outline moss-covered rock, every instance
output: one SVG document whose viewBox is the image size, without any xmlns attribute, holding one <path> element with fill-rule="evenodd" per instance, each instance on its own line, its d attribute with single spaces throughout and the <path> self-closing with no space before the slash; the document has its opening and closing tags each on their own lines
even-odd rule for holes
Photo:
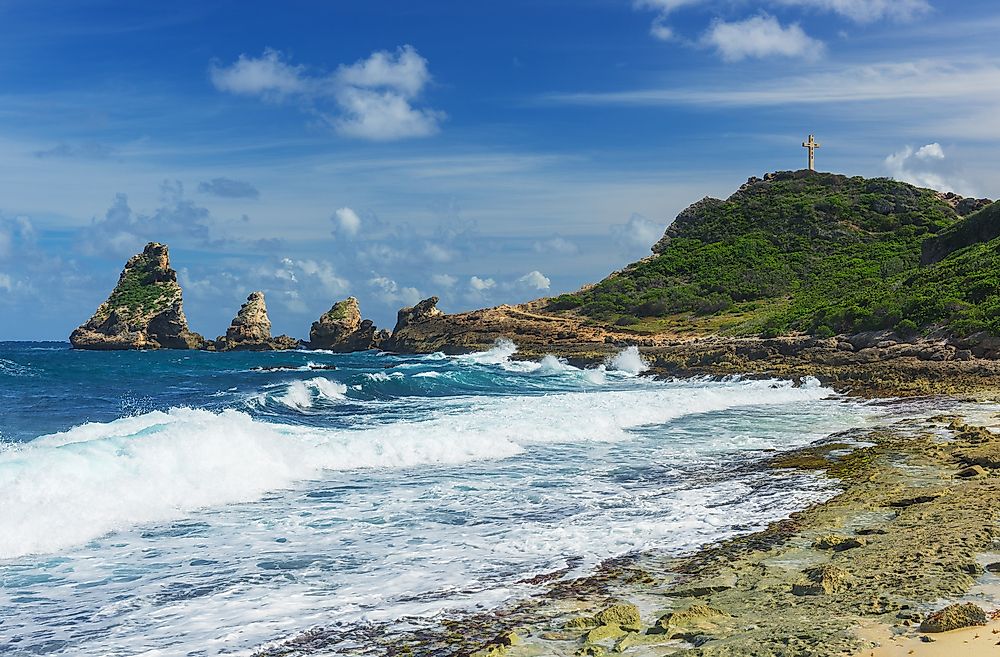
<svg viewBox="0 0 1000 657">
<path fill-rule="evenodd" d="M 928 633 L 938 633 L 966 627 L 986 625 L 987 621 L 986 611 L 972 603 L 950 605 L 928 616 L 920 625 L 920 631 Z"/>
</svg>

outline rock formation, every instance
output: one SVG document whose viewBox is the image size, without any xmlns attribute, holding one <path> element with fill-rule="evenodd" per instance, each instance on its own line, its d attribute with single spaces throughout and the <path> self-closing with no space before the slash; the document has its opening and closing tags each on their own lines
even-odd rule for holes
<svg viewBox="0 0 1000 657">
<path fill-rule="evenodd" d="M 218 338 L 213 345 L 217 351 L 265 351 L 295 349 L 299 346 L 299 341 L 286 335 L 271 338 L 271 324 L 268 316 L 263 292 L 255 291 L 250 294 L 227 330 L 226 335 Z"/>
<path fill-rule="evenodd" d="M 354 296 L 336 303 L 311 326 L 309 346 L 314 349 L 325 349 L 340 353 L 347 353 L 368 350 L 376 347 L 382 332 L 377 333 L 372 320 L 362 320 L 358 301 Z"/>
<path fill-rule="evenodd" d="M 141 253 L 130 258 L 121 274 L 117 285 L 107 300 L 100 305 L 91 319 L 72 332 L 70 340 L 74 348 L 97 350 L 161 349 L 200 349 L 206 344 L 202 336 L 189 330 L 182 306 L 182 290 L 177 282 L 176 273 L 170 266 L 167 245 L 149 242 Z"/>
</svg>

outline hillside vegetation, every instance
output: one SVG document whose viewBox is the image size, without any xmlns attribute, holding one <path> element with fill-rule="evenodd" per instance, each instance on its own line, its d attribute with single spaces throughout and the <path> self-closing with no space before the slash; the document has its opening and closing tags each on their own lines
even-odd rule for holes
<svg viewBox="0 0 1000 657">
<path fill-rule="evenodd" d="M 993 236 L 999 205 L 944 194 L 887 179 L 870 179 L 801 171 L 770 174 L 763 180 L 752 179 L 727 200 L 704 199 L 682 212 L 653 249 L 654 254 L 586 289 L 550 300 L 549 310 L 573 313 L 643 331 L 679 330 L 772 335 L 799 331 L 822 335 L 894 328 L 902 334 L 941 328 L 960 335 L 981 331 L 1000 334 L 1000 239 L 977 241 L 976 236 Z M 929 239 L 932 245 L 933 263 L 921 265 L 922 248 Z"/>
</svg>

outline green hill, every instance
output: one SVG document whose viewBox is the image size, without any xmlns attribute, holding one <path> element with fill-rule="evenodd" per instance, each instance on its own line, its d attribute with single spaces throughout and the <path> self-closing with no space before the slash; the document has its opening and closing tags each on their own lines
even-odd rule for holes
<svg viewBox="0 0 1000 657">
<path fill-rule="evenodd" d="M 680 214 L 653 249 L 654 254 L 577 293 L 557 297 L 548 303 L 551 311 L 578 314 L 645 332 L 676 331 L 774 335 L 799 331 L 821 335 L 893 328 L 903 333 L 943 329 L 960 335 L 981 331 L 1000 334 L 1000 207 L 887 179 L 874 179 L 802 171 L 777 173 L 751 180 L 727 200 L 703 199 Z"/>
</svg>

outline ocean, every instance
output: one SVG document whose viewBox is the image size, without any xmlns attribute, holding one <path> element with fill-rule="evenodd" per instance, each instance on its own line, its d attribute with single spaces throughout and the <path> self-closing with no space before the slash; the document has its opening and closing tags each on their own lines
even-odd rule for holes
<svg viewBox="0 0 1000 657">
<path fill-rule="evenodd" d="M 0 655 L 251 655 L 255 649 L 317 627 L 407 619 L 432 623 L 437 615 L 488 609 L 532 594 L 531 577 L 568 568 L 567 578 L 586 574 L 607 558 L 654 549 L 680 554 L 725 537 L 754 531 L 836 491 L 834 483 L 813 474 L 777 472 L 755 466 L 777 451 L 802 446 L 833 433 L 878 422 L 880 407 L 841 397 L 812 379 L 799 386 L 779 380 L 659 380 L 642 375 L 645 365 L 633 347 L 598 368 L 579 369 L 551 356 L 538 363 L 519 361 L 514 344 L 500 341 L 491 351 L 463 356 L 396 356 L 372 352 L 340 355 L 316 351 L 268 353 L 142 352 L 79 352 L 62 343 L 0 343 Z"/>
</svg>

